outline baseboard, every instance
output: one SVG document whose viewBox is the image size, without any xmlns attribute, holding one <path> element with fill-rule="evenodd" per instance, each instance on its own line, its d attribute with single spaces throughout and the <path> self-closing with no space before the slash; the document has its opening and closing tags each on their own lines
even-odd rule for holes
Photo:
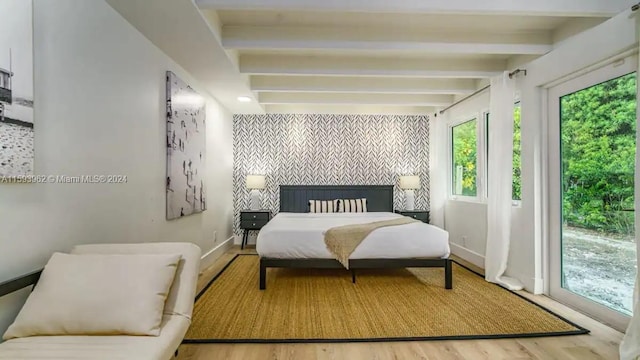
<svg viewBox="0 0 640 360">
<path fill-rule="evenodd" d="M 219 258 L 220 256 L 226 252 L 233 246 L 234 242 L 234 237 L 232 236 L 205 254 L 201 256 L 200 268 L 200 272 L 209 267 L 213 264 L 215 260 Z"/>
<path fill-rule="evenodd" d="M 532 277 L 526 276 L 520 273 L 514 273 L 509 275 L 519 280 L 523 284 L 524 290 L 535 295 L 543 294 L 544 289 L 543 288 L 543 279 L 539 278 Z"/>
<path fill-rule="evenodd" d="M 541 278 L 534 278 L 534 287 L 533 292 L 535 295 L 539 295 L 544 293 L 544 280 Z"/>
<path fill-rule="evenodd" d="M 452 242 L 450 243 L 451 253 L 469 262 L 483 269 L 484 269 L 484 263 L 485 259 L 484 256 L 477 253 Z"/>
</svg>

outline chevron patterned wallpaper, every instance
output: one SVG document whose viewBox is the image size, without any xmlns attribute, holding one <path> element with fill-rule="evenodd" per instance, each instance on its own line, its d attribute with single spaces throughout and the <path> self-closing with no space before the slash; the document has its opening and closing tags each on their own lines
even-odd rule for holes
<svg viewBox="0 0 640 360">
<path fill-rule="evenodd" d="M 234 201 L 235 213 L 234 230 L 236 235 L 243 234 L 239 227 L 239 211 L 249 207 L 249 191 L 245 185 L 246 175 L 257 174 L 266 175 L 266 189 L 262 191 L 263 208 L 272 210 L 275 215 L 279 208 L 279 185 L 382 185 L 395 184 L 394 201 L 395 209 L 404 208 L 404 191 L 398 188 L 399 175 L 420 175 L 422 188 L 416 191 L 416 209 L 429 209 L 429 129 L 427 116 L 363 115 L 303 114 L 268 114 L 263 115 L 234 115 Z"/>
</svg>

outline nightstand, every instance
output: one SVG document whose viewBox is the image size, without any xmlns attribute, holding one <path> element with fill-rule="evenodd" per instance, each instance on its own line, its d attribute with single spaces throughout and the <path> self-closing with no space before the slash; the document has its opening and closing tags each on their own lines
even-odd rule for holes
<svg viewBox="0 0 640 360">
<path fill-rule="evenodd" d="M 241 249 L 244 249 L 244 247 L 247 243 L 248 239 L 249 231 L 255 230 L 259 230 L 266 225 L 271 218 L 271 210 L 242 210 L 240 213 L 240 228 L 244 230 L 243 235 Z"/>
<path fill-rule="evenodd" d="M 395 214 L 396 213 L 416 219 L 426 223 L 429 223 L 429 211 L 425 210 L 395 210 Z"/>
</svg>

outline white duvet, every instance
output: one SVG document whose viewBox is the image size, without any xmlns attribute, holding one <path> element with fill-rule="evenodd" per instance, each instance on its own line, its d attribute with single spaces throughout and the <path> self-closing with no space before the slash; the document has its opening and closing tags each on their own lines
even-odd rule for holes
<svg viewBox="0 0 640 360">
<path fill-rule="evenodd" d="M 313 258 L 324 259 L 330 259 L 334 258 L 326 248 L 324 240 L 324 232 L 333 227 L 345 225 L 366 223 L 397 218 L 403 216 L 398 214 L 385 212 L 372 212 L 368 213 L 279 213 L 262 228 L 258 235 L 256 248 L 260 257 L 295 259 Z M 450 253 L 447 231 L 422 222 L 380 228 L 370 233 L 352 254 L 350 259 L 433 258 L 447 258 Z"/>
</svg>

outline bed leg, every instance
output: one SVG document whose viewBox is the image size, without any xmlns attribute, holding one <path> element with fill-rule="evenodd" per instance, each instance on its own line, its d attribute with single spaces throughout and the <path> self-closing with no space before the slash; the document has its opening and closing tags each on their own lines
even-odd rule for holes
<svg viewBox="0 0 640 360">
<path fill-rule="evenodd" d="M 352 280 L 352 284 L 353 282 L 355 285 L 356 281 L 356 273 L 354 269 L 351 269 Z"/>
<path fill-rule="evenodd" d="M 265 290 L 266 288 L 266 265 L 264 264 L 262 258 L 260 261 L 260 272 L 259 276 L 260 280 L 259 289 L 261 290 Z"/>
<path fill-rule="evenodd" d="M 452 262 L 450 259 L 446 259 L 445 262 L 445 288 L 447 289 L 451 289 L 453 288 L 452 269 Z"/>
</svg>

